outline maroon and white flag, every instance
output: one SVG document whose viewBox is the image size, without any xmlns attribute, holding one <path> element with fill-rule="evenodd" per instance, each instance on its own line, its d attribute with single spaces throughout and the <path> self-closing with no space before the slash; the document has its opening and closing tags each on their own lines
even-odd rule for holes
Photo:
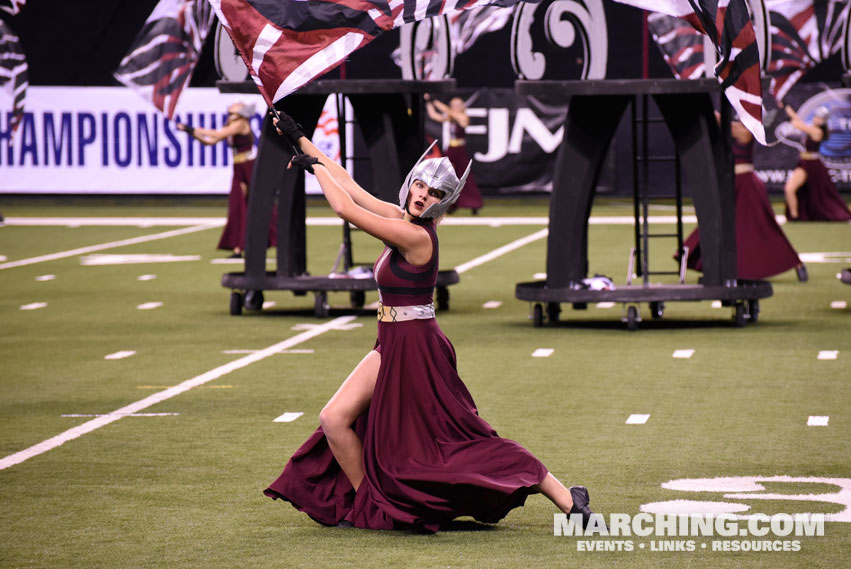
<svg viewBox="0 0 851 569">
<path fill-rule="evenodd" d="M 765 130 L 762 123 L 763 103 L 760 76 L 760 61 L 756 37 L 748 8 L 744 0 L 618 0 L 619 2 L 683 19 L 698 31 L 709 37 L 717 53 L 717 61 L 714 72 L 728 100 L 736 111 L 742 123 L 761 144 L 766 144 Z M 675 58 L 685 64 L 687 76 L 693 76 L 695 72 L 694 44 L 689 52 L 688 40 L 682 41 L 681 33 L 675 30 L 667 38 L 671 41 L 678 40 Z"/>
<path fill-rule="evenodd" d="M 510 0 L 218 0 L 210 0 L 221 22 L 231 36 L 260 91 L 270 104 L 277 101 L 340 64 L 348 54 L 366 45 L 381 33 L 411 22 L 464 10 L 496 4 L 503 6 L 514 4 Z M 757 43 L 745 0 L 616 0 L 622 3 L 683 18 L 711 39 L 719 54 L 716 74 L 727 97 L 746 125 L 760 142 L 765 143 L 765 134 L 761 123 L 762 104 Z"/>
<path fill-rule="evenodd" d="M 214 14 L 206 0 L 160 0 L 114 75 L 120 82 L 136 91 L 169 117 L 173 117 L 179 96 L 188 83 L 198 59 L 203 43 L 213 23 Z"/>
<path fill-rule="evenodd" d="M 18 37 L 8 24 L 0 20 L 0 88 L 11 103 L 11 117 L 9 121 L 11 131 L 14 132 L 17 128 L 24 115 L 24 105 L 28 83 L 28 67 L 25 54 Z"/>
</svg>

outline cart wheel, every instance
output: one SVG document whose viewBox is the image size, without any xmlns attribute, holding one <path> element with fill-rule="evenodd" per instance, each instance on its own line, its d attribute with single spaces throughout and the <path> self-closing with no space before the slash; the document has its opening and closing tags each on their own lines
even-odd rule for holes
<svg viewBox="0 0 851 569">
<path fill-rule="evenodd" d="M 758 299 L 748 300 L 748 305 L 749 323 L 755 323 L 758 321 L 759 311 L 760 313 L 759 303 Z"/>
<path fill-rule="evenodd" d="M 745 326 L 746 322 L 745 308 L 744 303 L 738 302 L 735 306 L 735 313 L 734 317 L 736 326 L 741 327 Z"/>
<path fill-rule="evenodd" d="M 543 312 L 543 308 L 541 304 L 537 303 L 533 307 L 533 313 L 532 317 L 533 321 L 533 326 L 537 328 L 542 326 L 544 321 Z"/>
<path fill-rule="evenodd" d="M 327 293 L 323 291 L 315 293 L 314 311 L 314 315 L 318 318 L 324 318 L 328 316 L 329 311 L 329 307 L 327 303 Z"/>
<path fill-rule="evenodd" d="M 559 322 L 561 309 L 559 302 L 549 302 L 546 306 L 547 319 L 550 323 L 555 324 Z"/>
<path fill-rule="evenodd" d="M 249 290 L 246 291 L 244 303 L 246 309 L 254 311 L 258 311 L 262 310 L 263 305 L 264 301 L 264 296 L 262 291 L 258 290 Z"/>
<path fill-rule="evenodd" d="M 243 302 L 243 298 L 242 294 L 236 291 L 232 291 L 230 297 L 230 314 L 237 316 L 242 314 Z"/>
<path fill-rule="evenodd" d="M 363 308 L 365 301 L 365 291 L 352 291 L 350 294 L 351 306 L 358 309 Z"/>
<path fill-rule="evenodd" d="M 575 302 L 577 303 L 572 303 L 572 308 L 575 310 L 586 310 L 588 305 L 584 302 Z"/>
<path fill-rule="evenodd" d="M 638 327 L 638 312 L 636 306 L 629 306 L 627 309 L 627 326 L 629 331 L 636 331 Z"/>
<path fill-rule="evenodd" d="M 649 305 L 652 319 L 662 319 L 664 312 L 664 302 L 659 301 L 657 302 L 650 302 Z"/>
<path fill-rule="evenodd" d="M 447 287 L 443 286 L 436 286 L 436 296 L 437 306 L 438 310 L 449 310 L 449 292 Z"/>
</svg>

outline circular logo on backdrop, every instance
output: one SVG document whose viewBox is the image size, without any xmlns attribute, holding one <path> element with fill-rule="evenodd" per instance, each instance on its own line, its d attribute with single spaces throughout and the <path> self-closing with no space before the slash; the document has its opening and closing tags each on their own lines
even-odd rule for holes
<svg viewBox="0 0 851 569">
<path fill-rule="evenodd" d="M 804 122 L 808 123 L 812 121 L 816 109 L 823 106 L 827 107 L 831 113 L 828 121 L 829 137 L 821 143 L 819 151 L 825 164 L 829 168 L 841 170 L 851 170 L 851 89 L 843 88 L 841 89 L 828 89 L 809 98 L 797 109 L 797 113 Z M 776 132 L 778 139 L 785 144 L 803 150 L 800 132 L 787 121 L 778 126 Z"/>
</svg>

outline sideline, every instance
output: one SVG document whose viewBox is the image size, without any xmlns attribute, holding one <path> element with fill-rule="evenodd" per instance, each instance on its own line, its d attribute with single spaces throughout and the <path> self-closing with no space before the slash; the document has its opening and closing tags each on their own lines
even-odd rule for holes
<svg viewBox="0 0 851 569">
<path fill-rule="evenodd" d="M 3 263 L 0 263 L 0 270 L 29 265 L 37 263 L 51 261 L 117 247 L 126 246 L 188 234 L 218 227 L 218 225 L 204 224 L 155 234 L 95 245 L 75 249 L 71 250 Z"/>
<path fill-rule="evenodd" d="M 125 417 L 135 414 L 142 410 L 221 377 L 229 373 L 242 368 L 304 342 L 331 330 L 348 329 L 344 326 L 353 320 L 356 316 L 343 316 L 312 328 L 288 339 L 223 365 L 131 404 L 72 428 L 60 434 L 26 449 L 0 459 L 0 471 L 60 446 L 65 443 Z"/>
</svg>

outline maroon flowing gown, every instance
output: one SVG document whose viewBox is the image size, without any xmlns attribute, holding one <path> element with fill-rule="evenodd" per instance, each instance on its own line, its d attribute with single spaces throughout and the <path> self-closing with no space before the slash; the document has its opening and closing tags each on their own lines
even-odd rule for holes
<svg viewBox="0 0 851 569">
<path fill-rule="evenodd" d="M 787 205 L 786 216 L 789 221 L 846 221 L 851 220 L 851 212 L 839 193 L 818 153 L 820 144 L 807 136 L 805 147 L 806 152 L 802 154 L 796 166 L 803 169 L 806 173 L 806 183 L 797 191 L 798 209 L 798 214 L 796 218 L 791 217 Z"/>
<path fill-rule="evenodd" d="M 244 250 L 245 246 L 247 203 L 247 193 L 243 191 L 243 187 L 250 188 L 255 159 L 251 158 L 238 163 L 234 160 L 232 183 L 228 199 L 228 209 L 226 223 L 219 241 L 217 248 L 224 250 Z M 244 155 L 253 151 L 254 136 L 251 134 L 233 136 L 229 141 L 235 157 Z M 270 223 L 268 239 L 268 246 L 276 246 L 277 210 L 273 210 L 272 218 Z"/>
<path fill-rule="evenodd" d="M 446 156 L 451 162 L 458 177 L 460 178 L 466 169 L 471 159 L 466 147 L 465 132 L 465 128 L 454 122 L 452 124 L 453 136 L 446 151 Z M 471 171 L 468 177 L 461 194 L 456 202 L 452 207 L 452 211 L 459 208 L 469 208 L 475 211 L 479 209 L 483 206 L 483 200 L 481 192 Z"/>
<path fill-rule="evenodd" d="M 733 145 L 734 162 L 741 171 L 735 175 L 736 201 L 735 206 L 737 268 L 737 278 L 755 280 L 761 279 L 781 273 L 793 268 L 801 263 L 796 252 L 776 220 L 764 183 L 752 171 L 753 140 L 744 145 L 734 140 Z M 684 242 L 684 246 L 690 247 L 686 266 L 699 271 L 703 270 L 699 238 L 699 229 L 695 229 Z"/>
<path fill-rule="evenodd" d="M 281 475 L 264 491 L 267 496 L 286 500 L 321 524 L 334 525 L 345 520 L 360 528 L 375 529 L 416 528 L 433 532 L 456 517 L 469 515 L 482 522 L 495 523 L 516 507 L 523 505 L 527 496 L 548 474 L 542 463 L 516 442 L 501 438 L 478 414 L 473 399 L 457 373 L 455 349 L 433 319 L 378 323 L 376 349 L 382 357 L 370 408 L 353 425 L 363 444 L 364 478 L 356 493 L 331 453 L 321 427 L 292 456 Z M 421 222 L 432 238 L 434 254 L 426 265 L 411 266 L 394 247 L 386 247 L 374 269 L 384 307 L 430 304 L 438 270 L 438 244 L 432 220 Z"/>
</svg>

